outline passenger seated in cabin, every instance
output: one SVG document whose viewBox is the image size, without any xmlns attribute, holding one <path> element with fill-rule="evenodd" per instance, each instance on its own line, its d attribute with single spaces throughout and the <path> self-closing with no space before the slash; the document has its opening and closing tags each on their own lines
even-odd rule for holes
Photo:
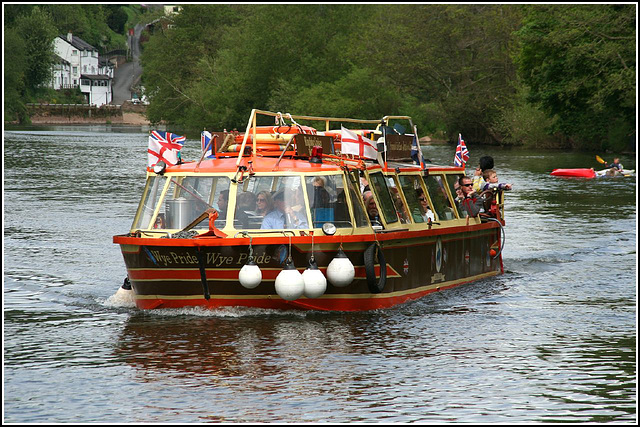
<svg viewBox="0 0 640 427">
<path fill-rule="evenodd" d="M 164 229 L 165 227 L 165 214 L 163 213 L 159 213 L 157 217 L 154 225 L 154 229 Z"/>
<path fill-rule="evenodd" d="M 256 197 L 254 193 L 250 192 L 243 192 L 238 194 L 237 198 L 234 222 L 234 227 L 249 228 L 256 228 L 257 224 L 250 226 L 251 217 L 256 217 L 255 211 L 256 207 Z"/>
<path fill-rule="evenodd" d="M 263 220 L 261 227 L 261 229 L 306 229 L 308 226 L 304 211 L 296 212 L 289 204 L 284 192 L 289 190 L 281 190 L 273 196 L 274 204 L 274 210 L 266 215 Z"/>
<path fill-rule="evenodd" d="M 274 205 L 273 200 L 271 194 L 267 191 L 261 191 L 257 194 L 256 203 L 256 208 L 255 212 L 257 216 L 263 217 L 274 209 Z"/>
<path fill-rule="evenodd" d="M 372 192 L 366 192 L 367 195 L 365 199 L 365 207 L 367 211 L 368 216 L 372 226 L 382 226 L 382 222 L 380 220 L 379 212 Z"/>
<path fill-rule="evenodd" d="M 310 195 L 312 208 L 328 208 L 330 201 L 330 196 L 329 192 L 325 189 L 325 179 L 319 176 L 317 176 L 313 179 L 312 184 L 313 191 Z"/>
<path fill-rule="evenodd" d="M 370 191 L 369 183 L 368 183 L 367 179 L 363 176 L 361 176 L 360 179 L 360 189 L 363 194 L 363 196 L 366 191 Z"/>
<path fill-rule="evenodd" d="M 454 201 L 456 208 L 460 215 L 464 217 L 466 212 L 463 208 L 462 206 L 462 202 L 465 198 L 464 194 L 460 185 L 460 178 L 457 178 L 453 185 L 455 194 Z"/>
<path fill-rule="evenodd" d="M 244 192 L 238 194 L 236 210 L 239 208 L 249 214 L 255 215 L 257 196 L 252 192 L 248 191 Z"/>
<path fill-rule="evenodd" d="M 288 189 L 290 195 L 287 196 L 287 200 L 290 204 L 290 208 L 295 212 L 304 215 L 304 209 L 305 205 L 304 201 L 304 197 L 301 186 L 294 189 Z"/>
<path fill-rule="evenodd" d="M 421 210 L 422 212 L 422 216 L 425 222 L 429 223 L 435 221 L 435 216 L 428 203 L 428 200 L 421 187 L 416 190 L 418 200 L 420 203 Z"/>
<path fill-rule="evenodd" d="M 455 198 L 454 200 L 457 206 L 460 206 L 461 201 L 464 199 L 464 194 L 460 185 L 459 179 L 458 178 L 454 184 L 454 190 L 456 194 Z"/>
<path fill-rule="evenodd" d="M 472 179 L 466 176 L 462 176 L 459 180 L 460 187 L 464 196 L 460 203 L 461 208 L 460 212 L 463 217 L 466 212 L 467 216 L 474 217 L 478 216 L 479 213 L 484 212 L 484 198 L 476 193 L 473 189 L 473 184 Z"/>
<path fill-rule="evenodd" d="M 224 190 L 219 193 L 217 203 L 218 207 L 217 210 L 219 214 L 218 218 L 215 222 L 216 227 L 222 227 L 226 224 L 226 220 L 228 204 L 229 194 L 229 190 Z"/>
<path fill-rule="evenodd" d="M 400 221 L 400 223 L 405 224 L 410 222 L 408 218 L 408 214 L 404 208 L 404 204 L 397 188 L 389 186 L 389 192 L 392 198 L 397 215 Z"/>
</svg>

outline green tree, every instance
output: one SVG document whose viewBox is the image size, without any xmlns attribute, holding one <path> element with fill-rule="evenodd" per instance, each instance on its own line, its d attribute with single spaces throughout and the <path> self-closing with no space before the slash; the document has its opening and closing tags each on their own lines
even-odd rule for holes
<svg viewBox="0 0 640 427">
<path fill-rule="evenodd" d="M 52 67 L 54 63 L 54 57 L 53 40 L 57 33 L 51 17 L 49 13 L 38 7 L 34 7 L 29 15 L 23 15 L 18 17 L 15 22 L 15 29 L 24 41 L 25 45 L 25 51 L 26 65 L 24 73 L 24 82 L 26 90 L 30 93 L 35 93 L 40 86 L 48 83 L 51 78 Z"/>
<path fill-rule="evenodd" d="M 210 118 L 212 113 L 206 101 L 211 91 L 209 80 L 212 73 L 224 33 L 232 26 L 241 20 L 244 14 L 242 6 L 216 5 L 185 5 L 180 13 L 171 18 L 169 22 L 162 18 L 155 25 L 155 29 L 144 49 L 141 59 L 144 71 L 142 81 L 150 101 L 147 114 L 152 122 L 166 121 L 188 127 L 199 127 L 208 122 L 204 117 Z M 170 23 L 172 28 L 163 28 Z"/>
<path fill-rule="evenodd" d="M 636 6 L 623 5 L 545 5 L 527 6 L 523 26 L 517 33 L 520 39 L 520 49 L 517 60 L 522 79 L 530 88 L 529 101 L 539 103 L 548 116 L 554 118 L 555 128 L 570 137 L 575 145 L 593 149 L 622 149 L 635 132 L 636 78 Z"/>
<path fill-rule="evenodd" d="M 502 110 L 510 105 L 516 90 L 514 86 L 516 71 L 511 58 L 512 46 L 511 33 L 519 27 L 519 6 L 499 5 L 389 5 L 377 7 L 376 17 L 363 35 L 357 47 L 362 61 L 368 61 L 381 74 L 391 78 L 400 92 L 414 96 L 425 107 L 429 104 L 431 112 L 438 115 L 427 119 L 434 123 L 424 123 L 428 129 L 436 123 L 443 123 L 452 139 L 460 132 L 468 140 L 476 142 L 500 141 L 501 136 L 497 134 L 494 126 Z"/>
<path fill-rule="evenodd" d="M 3 90 L 4 96 L 4 108 L 5 120 L 10 121 L 16 120 L 24 121 L 26 117 L 26 112 L 23 98 L 24 86 L 24 76 L 27 64 L 27 59 L 25 54 L 26 48 L 25 42 L 13 28 L 7 28 L 4 32 L 4 54 L 6 58 L 11 58 L 11 66 L 4 68 L 4 86 Z"/>
</svg>

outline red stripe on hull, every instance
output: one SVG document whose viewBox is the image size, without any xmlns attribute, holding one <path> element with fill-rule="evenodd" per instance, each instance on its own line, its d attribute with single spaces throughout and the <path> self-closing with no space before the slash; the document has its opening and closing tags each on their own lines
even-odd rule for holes
<svg viewBox="0 0 640 427">
<path fill-rule="evenodd" d="M 199 268 L 187 269 L 127 269 L 129 279 L 134 281 L 141 280 L 201 280 Z M 239 273 L 240 269 L 230 269 L 226 270 L 218 269 L 206 269 L 206 274 L 207 280 L 238 280 Z M 270 281 L 274 281 L 282 269 L 269 268 L 262 268 L 262 280 Z M 366 279 L 365 267 L 361 267 L 355 266 L 355 278 Z M 398 278 L 402 276 L 387 264 L 387 278 Z M 376 276 L 380 277 L 380 266 L 376 264 L 375 269 Z M 326 276 L 327 267 L 319 267 L 319 270 Z M 304 272 L 305 268 L 297 268 L 300 273 Z"/>
<path fill-rule="evenodd" d="M 294 301 L 287 301 L 278 297 L 254 298 L 228 298 L 217 298 L 213 294 L 208 301 L 203 298 L 179 299 L 160 298 L 156 299 L 147 298 L 143 299 L 136 299 L 136 306 L 141 309 L 159 309 L 166 308 L 170 309 L 190 307 L 200 307 L 208 309 L 213 309 L 227 307 L 237 307 L 284 310 L 307 310 L 330 311 L 364 311 L 389 308 L 404 303 L 421 298 L 429 294 L 467 284 L 479 280 L 474 278 L 456 283 L 444 285 L 417 292 L 399 295 L 360 298 L 356 297 L 346 298 L 338 297 L 310 299 L 304 298 Z"/>
</svg>

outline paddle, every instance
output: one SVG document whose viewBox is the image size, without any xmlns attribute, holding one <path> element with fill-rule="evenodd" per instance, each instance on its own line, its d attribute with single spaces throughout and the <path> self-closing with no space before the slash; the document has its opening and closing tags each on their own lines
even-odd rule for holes
<svg viewBox="0 0 640 427">
<path fill-rule="evenodd" d="M 597 155 L 595 156 L 597 161 L 602 164 L 606 164 L 606 160 L 605 162 L 600 156 Z"/>
</svg>

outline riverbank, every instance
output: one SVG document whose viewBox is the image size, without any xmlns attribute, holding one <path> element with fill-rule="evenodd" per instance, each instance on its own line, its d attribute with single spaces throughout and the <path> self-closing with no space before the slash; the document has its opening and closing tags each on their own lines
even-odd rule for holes
<svg viewBox="0 0 640 427">
<path fill-rule="evenodd" d="M 31 124 L 51 125 L 60 124 L 113 124 L 136 125 L 150 125 L 150 121 L 146 117 L 146 106 L 125 101 L 120 105 L 104 105 L 100 107 L 81 104 L 27 104 L 27 109 Z"/>
<path fill-rule="evenodd" d="M 144 114 L 133 112 L 124 112 L 120 115 L 105 117 L 64 116 L 35 115 L 30 118 L 32 124 L 52 125 L 55 124 L 114 124 L 137 125 L 149 125 L 151 124 Z"/>
</svg>

